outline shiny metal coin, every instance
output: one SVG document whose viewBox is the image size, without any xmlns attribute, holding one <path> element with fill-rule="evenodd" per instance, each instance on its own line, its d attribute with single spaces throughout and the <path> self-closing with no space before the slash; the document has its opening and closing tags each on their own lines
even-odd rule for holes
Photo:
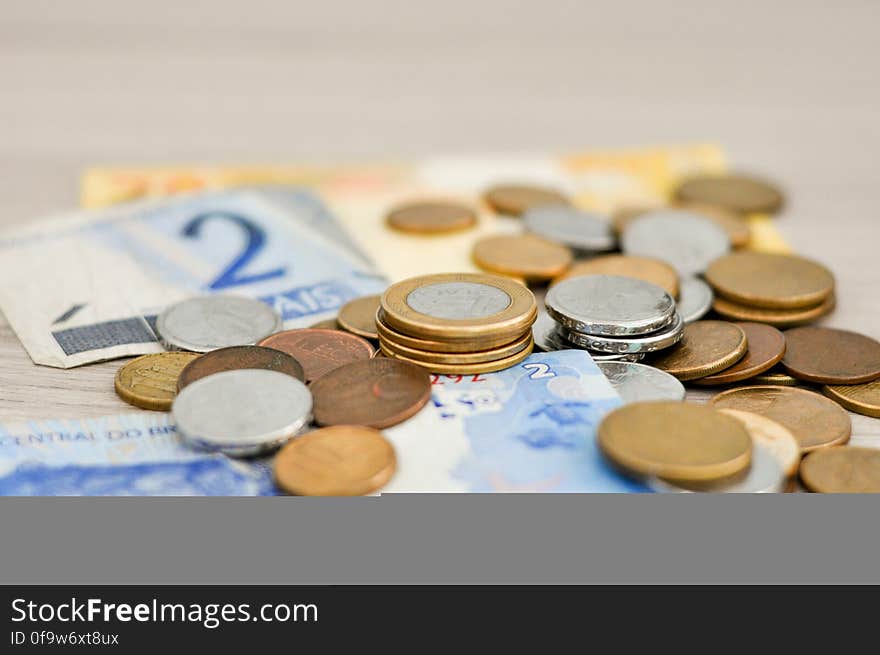
<svg viewBox="0 0 880 655">
<path fill-rule="evenodd" d="M 584 334 L 561 327 L 560 332 L 565 339 L 584 349 L 610 353 L 645 353 L 664 349 L 676 344 L 682 339 L 684 331 L 684 323 L 680 315 L 676 313 L 672 325 L 647 335 L 620 337 L 608 337 Z"/>
<path fill-rule="evenodd" d="M 406 296 L 406 302 L 411 309 L 435 318 L 458 320 L 478 319 L 487 317 L 501 312 L 511 304 L 511 297 L 501 289 L 483 284 L 471 282 L 441 282 L 418 287 Z"/>
<path fill-rule="evenodd" d="M 548 205 L 531 208 L 522 216 L 527 230 L 546 239 L 560 243 L 579 250 L 592 251 L 605 251 L 615 249 L 616 240 L 609 222 L 596 214 L 579 210 L 565 205 Z"/>
<path fill-rule="evenodd" d="M 640 361 L 645 356 L 641 353 L 610 353 L 588 350 L 568 341 L 562 336 L 559 325 L 545 312 L 541 310 L 538 315 L 538 319 L 532 327 L 534 339 L 535 348 L 547 352 L 572 349 L 585 350 L 595 362 L 606 361 L 622 361 L 635 362 Z"/>
<path fill-rule="evenodd" d="M 312 396 L 306 385 L 290 375 L 274 371 L 255 369 L 240 369 L 213 374 L 187 385 L 177 396 L 172 407 L 173 418 L 183 438 L 192 445 L 205 449 L 220 451 L 233 456 L 249 456 L 274 449 L 296 435 L 310 420 L 312 412 Z"/>
<path fill-rule="evenodd" d="M 683 277 L 680 281 L 680 290 L 677 302 L 677 309 L 686 324 L 699 320 L 711 309 L 714 298 L 714 294 L 710 286 L 699 277 Z"/>
<path fill-rule="evenodd" d="M 649 334 L 669 325 L 675 315 L 675 302 L 672 296 L 658 286 L 633 278 L 605 275 L 588 275 L 566 279 L 551 287 L 546 294 L 545 303 L 548 314 L 565 328 L 589 335 L 608 336 L 623 336 Z"/>
<path fill-rule="evenodd" d="M 622 250 L 625 254 L 655 257 L 669 263 L 682 275 L 695 275 L 704 272 L 711 262 L 729 252 L 731 245 L 727 233 L 714 222 L 698 214 L 681 210 L 662 210 L 641 215 L 627 226 L 621 237 Z"/>
<path fill-rule="evenodd" d="M 164 346 L 169 349 L 199 352 L 208 352 L 222 347 L 252 345 L 279 330 L 282 325 L 281 317 L 268 305 L 258 300 L 241 296 L 227 295 L 211 295 L 188 298 L 165 309 L 157 318 L 157 331 Z"/>
<path fill-rule="evenodd" d="M 673 401 L 682 401 L 685 396 L 685 388 L 678 380 L 669 374 L 647 365 L 629 362 L 613 361 L 600 361 L 596 364 L 621 397 L 624 403 L 660 400 Z"/>
<path fill-rule="evenodd" d="M 713 493 L 777 493 L 784 492 L 787 484 L 787 478 L 781 464 L 778 459 L 768 447 L 757 441 L 753 441 L 751 465 L 746 472 L 729 481 L 718 483 L 707 483 L 703 484 L 691 483 L 684 483 L 676 481 L 668 481 L 657 478 L 647 479 L 648 484 L 656 491 L 670 493 L 708 492 Z"/>
<path fill-rule="evenodd" d="M 639 362 L 646 356 L 642 353 L 604 353 L 587 349 L 586 351 L 595 362 Z"/>
</svg>

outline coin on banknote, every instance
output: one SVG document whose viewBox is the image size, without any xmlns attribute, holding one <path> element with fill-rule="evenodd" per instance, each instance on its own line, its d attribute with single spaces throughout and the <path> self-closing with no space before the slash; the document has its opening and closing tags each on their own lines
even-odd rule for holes
<svg viewBox="0 0 880 655">
<path fill-rule="evenodd" d="M 845 446 L 823 449 L 809 454 L 802 463 L 800 469 L 800 478 L 805 487 L 811 491 L 825 493 L 880 493 L 880 449 Z"/>
<path fill-rule="evenodd" d="M 748 244 L 751 234 L 750 228 L 747 222 L 739 215 L 723 208 L 693 203 L 678 203 L 671 209 L 690 213 L 709 220 L 719 226 L 727 235 L 733 247 L 742 247 Z M 613 228 L 620 235 L 632 221 L 638 218 L 662 212 L 669 211 L 669 208 L 652 208 L 648 209 L 623 211 L 615 214 Z"/>
<path fill-rule="evenodd" d="M 653 284 L 662 288 L 674 298 L 679 295 L 679 276 L 675 269 L 668 264 L 656 258 L 621 255 L 607 255 L 586 260 L 575 262 L 561 275 L 554 279 L 553 285 L 565 279 L 587 275 L 607 275 L 628 277 L 638 279 Z"/>
<path fill-rule="evenodd" d="M 681 314 L 685 323 L 691 323 L 701 319 L 712 307 L 714 297 L 711 287 L 701 279 L 693 276 L 688 276 L 681 279 L 679 296 L 676 302 L 677 311 Z"/>
<path fill-rule="evenodd" d="M 731 409 L 722 409 L 720 411 L 740 421 L 746 428 L 755 443 L 761 444 L 773 455 L 777 458 L 786 476 L 793 476 L 797 471 L 801 458 L 800 447 L 792 432 L 779 423 L 759 414 Z"/>
<path fill-rule="evenodd" d="M 868 416 L 880 418 L 880 379 L 869 382 L 853 385 L 826 385 L 821 389 L 825 395 L 834 400 L 843 407 L 851 411 Z"/>
<path fill-rule="evenodd" d="M 607 337 L 596 335 L 589 335 L 560 326 L 559 331 L 566 340 L 575 344 L 579 347 L 591 351 L 621 354 L 648 353 L 672 347 L 682 339 L 685 325 L 677 312 L 669 325 L 649 334 L 641 335 Z"/>
<path fill-rule="evenodd" d="M 401 355 L 388 348 L 384 342 L 380 342 L 380 347 L 387 357 L 396 359 L 422 367 L 434 373 L 443 374 L 475 374 L 495 372 L 509 368 L 521 362 L 533 352 L 533 343 L 530 337 L 526 348 L 516 353 L 493 361 L 474 363 L 445 363 L 427 362 L 414 358 Z"/>
<path fill-rule="evenodd" d="M 753 385 L 795 386 L 799 385 L 799 381 L 789 375 L 778 364 L 765 372 L 748 379 L 748 382 Z"/>
<path fill-rule="evenodd" d="M 397 231 L 416 234 L 438 234 L 456 232 L 469 229 L 475 226 L 477 222 L 477 214 L 472 208 L 456 202 L 438 201 L 426 201 L 414 202 L 395 207 L 388 213 L 386 220 L 387 225 Z"/>
<path fill-rule="evenodd" d="M 598 427 L 598 444 L 603 453 L 617 465 L 625 470 L 640 476 L 655 476 L 684 481 L 706 481 L 726 478 L 745 470 L 751 462 L 752 441 L 740 422 L 708 407 L 681 402 L 655 401 L 628 404 L 609 413 Z"/>
<path fill-rule="evenodd" d="M 665 400 L 672 401 L 680 401 L 685 399 L 685 388 L 676 378 L 656 368 L 642 364 L 616 361 L 601 361 L 596 364 L 606 377 L 625 403 Z"/>
<path fill-rule="evenodd" d="M 272 335 L 261 341 L 258 345 L 283 351 L 290 355 L 302 365 L 307 383 L 314 381 L 335 368 L 354 361 L 368 359 L 375 355 L 375 348 L 367 341 L 361 337 L 341 331 L 308 328 L 283 331 Z"/>
<path fill-rule="evenodd" d="M 307 387 L 295 377 L 277 371 L 256 369 L 241 369 L 220 372 L 193 382 L 180 391 L 172 406 L 172 414 L 179 430 L 186 441 L 197 447 L 220 451 L 233 456 L 248 456 L 274 449 L 297 434 L 310 421 L 312 410 L 312 397 Z"/>
<path fill-rule="evenodd" d="M 185 366 L 178 376 L 177 383 L 178 391 L 197 380 L 222 371 L 244 369 L 254 369 L 273 370 L 290 375 L 301 381 L 305 381 L 305 376 L 303 368 L 297 360 L 288 354 L 275 349 L 258 346 L 234 346 L 215 350 L 198 357 Z"/>
<path fill-rule="evenodd" d="M 742 322 L 734 324 L 744 331 L 747 339 L 748 347 L 746 353 L 738 362 L 718 372 L 693 381 L 694 384 L 711 386 L 729 384 L 751 378 L 770 369 L 782 359 L 786 348 L 786 342 L 782 332 L 771 326 L 757 323 Z"/>
<path fill-rule="evenodd" d="M 568 198 L 560 192 L 551 188 L 525 184 L 505 184 L 493 186 L 484 193 L 484 200 L 495 212 L 518 217 L 530 209 L 540 206 L 553 205 L 570 205 Z"/>
<path fill-rule="evenodd" d="M 728 479 L 710 482 L 692 482 L 651 478 L 648 484 L 656 491 L 662 493 L 682 493 L 693 492 L 716 493 L 780 493 L 785 491 L 788 481 L 780 462 L 763 442 L 753 441 L 751 464 L 745 471 Z"/>
<path fill-rule="evenodd" d="M 239 345 L 251 345 L 277 331 L 282 325 L 281 319 L 275 310 L 259 300 L 240 296 L 218 294 L 190 298 L 172 305 L 159 314 L 156 324 L 160 339 L 167 348 L 199 352 L 208 352 L 217 348 Z"/>
<path fill-rule="evenodd" d="M 834 290 L 834 277 L 826 267 L 814 261 L 795 255 L 742 251 L 728 254 L 713 261 L 706 270 L 705 277 L 718 296 L 734 303 L 751 307 L 778 310 L 804 309 L 817 306 L 828 298 Z"/>
<path fill-rule="evenodd" d="M 858 333 L 840 329 L 819 327 L 801 327 L 785 331 L 786 351 L 781 363 L 786 372 L 797 379 L 815 383 L 828 384 L 860 384 L 880 378 L 880 342 L 870 337 Z"/>
<path fill-rule="evenodd" d="M 421 367 L 390 358 L 374 358 L 344 365 L 324 375 L 310 386 L 314 399 L 314 420 L 319 425 L 362 425 L 378 428 L 383 428 L 398 424 L 416 414 L 431 397 L 431 381 L 429 373 Z"/>
<path fill-rule="evenodd" d="M 196 353 L 180 352 L 166 352 L 140 356 L 118 368 L 114 382 L 116 392 L 125 402 L 144 409 L 166 411 L 170 409 L 177 392 L 177 380 L 180 373 L 190 363 L 200 356 Z"/>
<path fill-rule="evenodd" d="M 783 194 L 776 186 L 769 182 L 756 177 L 740 174 L 723 174 L 719 175 L 701 175 L 688 178 L 678 186 L 673 195 L 678 201 L 691 202 L 721 207 L 741 214 L 762 213 L 774 213 L 780 210 L 784 201 Z"/>
<path fill-rule="evenodd" d="M 836 304 L 836 299 L 833 293 L 817 306 L 800 309 L 767 309 L 743 305 L 729 301 L 723 298 L 716 297 L 713 302 L 713 308 L 716 313 L 729 320 L 765 323 L 780 328 L 797 326 L 813 322 L 833 311 Z"/>
<path fill-rule="evenodd" d="M 560 274 L 572 263 L 572 253 L 568 247 L 532 234 L 500 235 L 484 237 L 475 243 L 473 249 L 473 258 L 478 267 L 495 274 L 519 276 L 529 280 L 548 280 Z"/>
<path fill-rule="evenodd" d="M 396 456 L 392 446 L 378 430 L 364 426 L 338 425 L 315 430 L 293 440 L 280 450 L 274 459 L 273 474 L 277 485 L 288 494 L 312 496 L 353 496 L 371 494 L 382 488 L 394 475 L 396 468 Z"/>
<path fill-rule="evenodd" d="M 355 299 L 342 306 L 336 320 L 342 329 L 362 337 L 377 340 L 378 336 L 376 325 L 376 314 L 379 308 L 380 295 L 372 295 Z"/>
<path fill-rule="evenodd" d="M 532 233 L 549 240 L 563 244 L 577 250 L 592 251 L 603 251 L 615 249 L 616 239 L 607 220 L 599 215 L 563 205 L 553 205 L 533 208 L 522 215 L 526 229 Z"/>
<path fill-rule="evenodd" d="M 741 360 L 747 351 L 748 343 L 746 334 L 742 328 L 735 324 L 723 321 L 705 320 L 685 325 L 683 337 L 675 347 L 652 357 L 650 364 L 666 372 L 683 381 L 695 380 L 723 370 Z"/>
<path fill-rule="evenodd" d="M 811 391 L 783 386 L 760 385 L 727 390 L 713 397 L 709 402 L 717 409 L 734 409 L 756 413 L 776 421 L 788 429 L 798 441 L 802 453 L 829 446 L 845 443 L 849 440 L 851 432 L 851 421 L 847 412 L 831 400 Z"/>
<path fill-rule="evenodd" d="M 711 262 L 728 253 L 731 246 L 727 233 L 715 223 L 694 213 L 678 210 L 665 210 L 638 217 L 627 226 L 621 237 L 621 246 L 625 254 L 658 258 L 670 264 L 681 275 L 695 275 L 704 272 Z"/>
</svg>

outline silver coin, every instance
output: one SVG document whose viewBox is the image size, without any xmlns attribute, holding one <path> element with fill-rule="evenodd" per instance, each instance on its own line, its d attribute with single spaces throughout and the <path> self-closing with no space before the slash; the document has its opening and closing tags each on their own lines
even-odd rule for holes
<svg viewBox="0 0 880 655">
<path fill-rule="evenodd" d="M 685 389 L 681 382 L 671 375 L 654 367 L 637 363 L 614 361 L 602 361 L 597 363 L 598 367 L 607 378 L 625 403 L 648 401 L 682 401 L 685 396 Z"/>
<path fill-rule="evenodd" d="M 625 254 L 654 257 L 666 261 L 682 275 L 695 275 L 703 272 L 713 260 L 729 252 L 731 246 L 726 232 L 712 221 L 692 212 L 677 210 L 661 210 L 641 215 L 627 224 L 621 237 L 622 250 Z"/>
<path fill-rule="evenodd" d="M 183 438 L 192 445 L 205 449 L 220 451 L 233 456 L 247 456 L 274 449 L 295 435 L 310 421 L 312 409 L 312 396 L 306 385 L 292 376 L 279 372 L 260 369 L 239 369 L 209 375 L 186 386 L 175 399 L 172 408 L 172 415 Z"/>
<path fill-rule="evenodd" d="M 765 446 L 753 440 L 752 459 L 750 468 L 743 474 L 731 481 L 694 485 L 678 482 L 674 483 L 656 478 L 647 479 L 648 484 L 656 491 L 668 493 L 688 493 L 697 491 L 715 493 L 779 493 L 785 491 L 787 479 L 778 458 Z"/>
<path fill-rule="evenodd" d="M 566 340 L 561 334 L 559 325 L 543 310 L 539 310 L 538 317 L 532 327 L 535 346 L 538 350 L 549 352 L 572 349 L 585 350 L 595 362 L 606 361 L 622 361 L 637 362 L 644 358 L 644 353 L 610 353 L 594 351 L 586 349 Z"/>
<path fill-rule="evenodd" d="M 609 337 L 585 334 L 562 327 L 560 329 L 562 336 L 567 340 L 585 349 L 609 353 L 644 353 L 657 351 L 674 345 L 681 340 L 684 330 L 684 323 L 680 315 L 676 313 L 672 322 L 669 326 L 647 335 L 642 335 L 618 337 Z"/>
<path fill-rule="evenodd" d="M 679 296 L 677 302 L 677 309 L 686 324 L 699 320 L 711 309 L 714 298 L 714 294 L 710 286 L 702 279 L 691 276 L 681 278 L 680 283 Z"/>
<path fill-rule="evenodd" d="M 157 318 L 157 331 L 162 342 L 167 348 L 199 352 L 208 352 L 222 347 L 246 345 L 252 345 L 279 330 L 282 325 L 281 317 L 267 304 L 256 299 L 231 295 L 212 295 L 188 298 L 165 309 Z"/>
<path fill-rule="evenodd" d="M 640 361 L 646 356 L 642 353 L 605 353 L 586 349 L 586 351 L 597 364 L 601 362 L 630 362 L 634 363 Z"/>
<path fill-rule="evenodd" d="M 458 320 L 479 319 L 496 314 L 506 309 L 513 301 L 506 292 L 496 287 L 480 283 L 466 282 L 441 282 L 418 287 L 407 295 L 406 304 L 415 311 L 437 318 Z"/>
<path fill-rule="evenodd" d="M 616 239 L 609 222 L 597 214 L 586 212 L 571 207 L 559 205 L 550 205 L 531 208 L 522 217 L 527 230 L 541 237 L 564 244 L 576 249 L 588 251 L 606 251 L 616 248 Z"/>
</svg>

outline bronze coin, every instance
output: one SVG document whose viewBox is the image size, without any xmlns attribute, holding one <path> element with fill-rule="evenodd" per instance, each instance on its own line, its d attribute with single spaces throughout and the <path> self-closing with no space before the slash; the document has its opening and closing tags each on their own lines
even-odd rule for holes
<svg viewBox="0 0 880 655">
<path fill-rule="evenodd" d="M 779 364 L 765 372 L 757 375 L 749 379 L 749 383 L 753 385 L 797 386 L 800 382 L 786 373 Z"/>
<path fill-rule="evenodd" d="M 522 277 L 528 280 L 548 280 L 559 275 L 568 268 L 572 261 L 572 252 L 568 247 L 531 234 L 501 235 L 485 237 L 476 242 L 473 249 L 473 260 L 481 268 L 489 272 Z"/>
<path fill-rule="evenodd" d="M 828 314 L 833 310 L 836 304 L 836 298 L 833 294 L 820 304 L 814 307 L 790 310 L 757 308 L 734 303 L 725 299 L 716 297 L 713 303 L 713 310 L 722 317 L 732 320 L 764 323 L 779 328 L 791 327 L 811 323 Z"/>
<path fill-rule="evenodd" d="M 825 395 L 834 400 L 843 407 L 851 411 L 868 416 L 880 418 L 880 379 L 869 382 L 855 385 L 825 385 L 822 390 Z"/>
<path fill-rule="evenodd" d="M 196 353 L 174 351 L 143 355 L 126 363 L 118 369 L 114 382 L 116 393 L 127 403 L 145 409 L 165 411 L 170 410 L 177 393 L 177 380 L 180 373 L 190 363 L 200 356 Z"/>
<path fill-rule="evenodd" d="M 737 388 L 722 392 L 710 400 L 711 405 L 718 409 L 733 409 L 757 413 L 778 422 L 790 430 L 799 443 L 802 452 L 808 452 L 819 448 L 845 443 L 849 440 L 851 432 L 851 421 L 848 413 L 832 401 L 819 394 L 807 390 L 780 386 L 761 385 Z"/>
<path fill-rule="evenodd" d="M 388 226 L 398 231 L 415 234 L 437 234 L 455 232 L 471 228 L 477 224 L 477 216 L 474 210 L 460 203 L 437 201 L 424 201 L 411 203 L 394 208 L 389 213 L 386 220 Z"/>
<path fill-rule="evenodd" d="M 679 277 L 675 269 L 667 263 L 655 258 L 627 255 L 606 255 L 587 260 L 575 262 L 562 274 L 553 280 L 554 284 L 568 278 L 585 275 L 613 275 L 633 278 L 654 284 L 662 288 L 676 299 L 679 293 Z"/>
<path fill-rule="evenodd" d="M 531 208 L 546 205 L 570 205 L 569 199 L 563 194 L 555 189 L 544 187 L 522 184 L 507 184 L 493 186 L 484 193 L 484 200 L 495 212 L 513 216 L 520 216 Z"/>
<path fill-rule="evenodd" d="M 343 305 L 336 320 L 342 329 L 362 337 L 377 340 L 378 336 L 376 325 L 376 315 L 380 305 L 380 295 L 372 295 L 355 299 Z"/>
<path fill-rule="evenodd" d="M 800 380 L 824 384 L 860 384 L 880 378 L 880 342 L 867 336 L 849 331 L 831 328 L 813 327 L 803 327 L 789 330 L 785 332 L 787 348 L 781 364 L 788 374 Z"/>
<path fill-rule="evenodd" d="M 708 219 L 723 229 L 727 235 L 732 246 L 738 248 L 748 244 L 751 237 L 751 231 L 749 225 L 740 215 L 716 206 L 712 206 L 695 203 L 676 203 L 670 209 L 685 211 Z M 638 209 L 632 208 L 618 211 L 613 215 L 612 226 L 617 234 L 622 234 L 625 228 L 635 219 L 659 211 L 669 211 L 663 207 Z"/>
<path fill-rule="evenodd" d="M 706 280 L 713 288 L 718 296 L 734 303 L 751 307 L 778 310 L 804 309 L 818 306 L 834 292 L 834 277 L 826 267 L 814 261 L 794 255 L 741 251 L 720 257 L 711 263 L 705 273 Z"/>
<path fill-rule="evenodd" d="M 745 332 L 748 345 L 746 354 L 739 362 L 719 372 L 694 381 L 698 385 L 724 385 L 745 380 L 768 370 L 781 360 L 787 347 L 783 333 L 771 326 L 757 323 L 744 322 L 735 324 Z"/>
<path fill-rule="evenodd" d="M 314 420 L 319 425 L 363 425 L 375 428 L 385 428 L 398 424 L 416 414 L 429 400 L 431 392 L 431 381 L 429 373 L 421 367 L 390 358 L 374 358 L 344 365 L 328 373 L 309 386 L 314 398 Z"/>
<path fill-rule="evenodd" d="M 880 493 L 880 449 L 845 446 L 825 449 L 809 454 L 800 465 L 800 480 L 809 491 L 824 493 Z"/>
<path fill-rule="evenodd" d="M 782 192 L 770 182 L 755 177 L 738 174 L 718 174 L 693 176 L 683 181 L 674 192 L 674 196 L 677 201 L 698 203 L 717 206 L 742 214 L 761 213 L 777 213 L 785 202 Z"/>
<path fill-rule="evenodd" d="M 744 330 L 735 324 L 722 321 L 706 320 L 694 322 L 685 326 L 683 337 L 679 343 L 655 356 L 647 363 L 672 375 L 682 381 L 692 380 L 707 376 L 727 368 L 742 359 L 748 348 L 748 342 Z"/>
<path fill-rule="evenodd" d="M 303 368 L 295 358 L 286 353 L 276 349 L 259 346 L 231 346 L 217 349 L 204 354 L 190 362 L 180 373 L 177 379 L 177 386 L 178 392 L 192 382 L 212 374 L 224 371 L 242 369 L 261 369 L 277 371 L 291 376 L 301 381 L 305 381 L 305 376 Z"/>
<path fill-rule="evenodd" d="M 423 338 L 407 335 L 389 326 L 383 319 L 383 313 L 380 309 L 377 316 L 376 326 L 381 340 L 419 351 L 427 351 L 437 353 L 470 353 L 476 351 L 490 350 L 494 348 L 501 347 L 517 338 L 516 335 L 511 336 L 504 332 L 495 332 L 487 335 L 458 340 L 442 340 Z"/>
<path fill-rule="evenodd" d="M 496 361 L 519 353 L 533 345 L 532 331 L 528 330 L 519 338 L 512 342 L 495 348 L 483 350 L 473 350 L 466 352 L 438 352 L 411 348 L 391 340 L 384 338 L 380 339 L 381 351 L 385 351 L 426 364 L 477 364 Z"/>
<path fill-rule="evenodd" d="M 280 350 L 294 357 L 303 367 L 305 374 L 305 381 L 309 383 L 340 366 L 354 361 L 372 358 L 375 353 L 374 347 L 365 339 L 343 331 L 307 328 L 283 331 L 272 335 L 262 340 L 258 345 Z"/>
<path fill-rule="evenodd" d="M 310 329 L 340 329 L 339 325 L 336 318 L 329 319 L 323 320 L 309 326 Z"/>
</svg>

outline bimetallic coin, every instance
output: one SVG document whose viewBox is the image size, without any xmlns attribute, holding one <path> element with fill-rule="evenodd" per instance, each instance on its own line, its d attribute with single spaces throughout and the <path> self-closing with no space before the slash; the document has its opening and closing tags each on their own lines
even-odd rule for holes
<svg viewBox="0 0 880 655">
<path fill-rule="evenodd" d="M 606 377 L 625 403 L 648 401 L 683 401 L 685 396 L 685 388 L 676 378 L 651 366 L 629 362 L 609 361 L 597 362 L 598 367 Z"/>
<path fill-rule="evenodd" d="M 771 183 L 755 177 L 739 174 L 721 174 L 717 175 L 702 175 L 691 177 L 683 181 L 675 191 L 674 196 L 678 201 L 691 202 L 721 207 L 740 214 L 763 213 L 774 213 L 780 210 L 784 201 L 781 191 Z"/>
<path fill-rule="evenodd" d="M 652 358 L 650 364 L 666 372 L 683 381 L 694 380 L 723 370 L 742 359 L 747 350 L 748 344 L 744 330 L 736 324 L 720 321 L 707 320 L 695 322 L 685 327 L 683 337 L 677 346 Z"/>
<path fill-rule="evenodd" d="M 682 481 L 707 481 L 727 478 L 746 469 L 751 461 L 752 443 L 747 431 L 738 421 L 708 407 L 681 402 L 654 401 L 628 404 L 609 413 L 598 427 L 598 444 L 602 452 L 614 463 L 625 470 L 640 476 L 654 476 Z"/>
<path fill-rule="evenodd" d="M 529 280 L 548 280 L 559 275 L 568 268 L 573 258 L 571 251 L 568 247 L 531 234 L 501 235 L 485 237 L 476 242 L 473 249 L 473 259 L 477 266 L 491 273 L 516 276 Z"/>
<path fill-rule="evenodd" d="M 376 314 L 379 308 L 380 300 L 380 295 L 372 295 L 355 299 L 342 306 L 336 319 L 340 327 L 349 332 L 365 338 L 376 340 L 378 336 L 376 325 Z"/>
<path fill-rule="evenodd" d="M 685 327 L 680 315 L 676 313 L 673 322 L 667 327 L 647 335 L 620 337 L 608 337 L 585 334 L 560 327 L 560 333 L 567 340 L 584 349 L 601 352 L 622 354 L 629 353 L 647 353 L 652 352 L 673 346 L 682 339 Z"/>
<path fill-rule="evenodd" d="M 199 355 L 195 353 L 181 352 L 166 352 L 141 356 L 128 362 L 118 369 L 114 382 L 115 390 L 122 400 L 132 405 L 145 409 L 165 411 L 170 409 L 177 392 L 177 379 L 181 371 Z"/>
<path fill-rule="evenodd" d="M 185 440 L 196 447 L 220 451 L 233 456 L 248 456 L 274 449 L 297 434 L 310 419 L 312 410 L 312 397 L 306 386 L 294 377 L 275 371 L 255 369 L 241 369 L 222 372 L 200 379 L 185 387 L 178 395 L 172 407 L 172 414 L 179 431 Z"/>
<path fill-rule="evenodd" d="M 389 227 L 397 231 L 415 234 L 440 234 L 460 231 L 469 229 L 475 226 L 477 222 L 477 216 L 475 211 L 469 207 L 455 202 L 433 201 L 424 201 L 411 203 L 391 209 L 385 221 Z"/>
<path fill-rule="evenodd" d="M 599 215 L 579 210 L 572 207 L 556 205 L 552 206 L 537 207 L 529 210 L 522 216 L 527 230 L 543 238 L 560 243 L 575 249 L 589 251 L 603 251 L 615 249 L 616 239 L 607 220 Z"/>
<path fill-rule="evenodd" d="M 689 212 L 677 210 L 667 210 L 636 218 L 628 225 L 621 238 L 622 251 L 628 255 L 656 257 L 670 264 L 681 275 L 695 275 L 703 272 L 712 261 L 728 253 L 731 246 L 729 238 L 724 230 L 708 219 Z"/>
<path fill-rule="evenodd" d="M 711 405 L 717 409 L 734 409 L 756 413 L 776 421 L 788 429 L 798 441 L 802 453 L 829 446 L 845 443 L 850 439 L 851 423 L 848 413 L 832 401 L 816 393 L 801 389 L 778 386 L 762 385 L 737 388 L 722 392 L 710 400 Z"/>
<path fill-rule="evenodd" d="M 824 394 L 848 410 L 868 416 L 880 418 L 880 379 L 869 382 L 855 385 L 827 385 L 822 388 Z"/>
<path fill-rule="evenodd" d="M 746 428 L 752 438 L 754 443 L 762 445 L 776 457 L 786 476 L 793 476 L 797 471 L 801 458 L 801 454 L 799 445 L 793 434 L 789 430 L 779 423 L 759 414 L 731 409 L 722 409 L 720 411 L 740 421 Z"/>
<path fill-rule="evenodd" d="M 518 217 L 530 209 L 540 206 L 553 205 L 570 205 L 568 198 L 560 192 L 551 188 L 522 184 L 506 184 L 493 186 L 484 193 L 484 200 L 495 212 Z"/>
<path fill-rule="evenodd" d="M 228 295 L 213 295 L 189 298 L 168 307 L 158 316 L 156 325 L 162 344 L 171 349 L 199 352 L 208 352 L 217 348 L 238 345 L 251 345 L 281 328 L 281 317 L 267 304 L 251 298 Z"/>
<path fill-rule="evenodd" d="M 815 321 L 833 310 L 836 302 L 834 293 L 820 304 L 814 307 L 790 310 L 778 310 L 752 307 L 738 304 L 725 299 L 716 297 L 713 303 L 713 308 L 719 315 L 730 320 L 756 322 L 765 323 L 779 328 L 797 326 Z"/>
<path fill-rule="evenodd" d="M 382 350 L 387 357 L 401 360 L 424 368 L 434 373 L 443 374 L 474 374 L 494 372 L 508 368 L 517 364 L 526 358 L 533 351 L 533 343 L 530 341 L 527 347 L 518 353 L 498 360 L 482 363 L 460 364 L 445 364 L 425 362 L 399 355 L 388 349 L 385 344 L 379 343 Z"/>
<path fill-rule="evenodd" d="M 678 273 L 668 264 L 658 259 L 647 257 L 640 257 L 624 255 L 607 255 L 576 262 L 560 276 L 554 279 L 553 284 L 558 283 L 565 279 L 586 275 L 608 275 L 628 277 L 633 278 L 659 286 L 675 298 L 679 295 L 679 280 Z"/>
<path fill-rule="evenodd" d="M 700 483 L 689 483 L 685 481 L 665 480 L 658 478 L 653 478 L 648 480 L 649 485 L 656 491 L 663 493 L 682 493 L 693 492 L 716 493 L 779 493 L 784 492 L 788 481 L 780 463 L 771 451 L 761 442 L 753 442 L 751 465 L 747 470 L 731 479 L 718 482 Z"/>
<path fill-rule="evenodd" d="M 563 280 L 548 290 L 545 299 L 546 312 L 564 327 L 585 334 L 603 336 L 624 336 L 648 334 L 668 326 L 675 317 L 675 300 L 660 287 L 633 278 L 605 275 L 589 275 Z"/>
<path fill-rule="evenodd" d="M 290 375 L 301 381 L 305 381 L 305 376 L 303 368 L 298 361 L 287 353 L 271 348 L 256 346 L 234 346 L 215 350 L 198 357 L 189 362 L 179 375 L 176 382 L 178 391 L 197 380 L 222 371 L 245 369 L 256 369 L 271 370 Z"/>
<path fill-rule="evenodd" d="M 396 459 L 393 447 L 378 430 L 369 427 L 348 425 L 327 427 L 310 432 L 292 441 L 279 451 L 274 460 L 273 473 L 277 485 L 288 494 L 311 496 L 353 496 L 371 494 L 382 488 L 393 476 L 396 469 Z"/>
<path fill-rule="evenodd" d="M 880 450 L 871 448 L 849 447 L 833 447 L 811 453 L 805 458 L 800 467 L 800 478 L 805 487 L 811 491 L 823 493 L 880 493 Z"/>
<path fill-rule="evenodd" d="M 748 379 L 766 371 L 782 360 L 786 347 L 785 338 L 781 332 L 774 327 L 762 324 L 745 322 L 735 324 L 744 331 L 747 339 L 748 347 L 746 354 L 735 364 L 718 372 L 694 381 L 696 385 L 724 385 Z"/>
<path fill-rule="evenodd" d="M 676 305 L 676 309 L 681 315 L 686 324 L 700 320 L 712 307 L 714 296 L 711 287 L 698 277 L 689 276 L 682 279 L 680 283 L 680 290 Z"/>
<path fill-rule="evenodd" d="M 442 341 L 434 339 L 423 339 L 406 335 L 388 326 L 383 319 L 383 313 L 381 308 L 377 314 L 376 324 L 380 340 L 390 341 L 396 344 L 420 351 L 426 351 L 438 353 L 469 353 L 475 350 L 486 350 L 503 346 L 510 342 L 511 338 L 508 334 L 497 335 L 489 334 L 464 340 L 450 340 Z"/>
<path fill-rule="evenodd" d="M 474 350 L 470 352 L 444 353 L 410 348 L 384 338 L 380 340 L 381 347 L 385 350 L 401 356 L 420 361 L 425 364 L 476 364 L 495 361 L 515 355 L 534 345 L 531 331 L 527 331 L 517 340 L 499 347 L 487 350 Z"/>
<path fill-rule="evenodd" d="M 777 364 L 769 370 L 748 379 L 749 384 L 757 385 L 792 386 L 796 386 L 800 383 L 797 379 L 790 376 Z"/>
<path fill-rule="evenodd" d="M 797 379 L 815 383 L 828 384 L 860 384 L 880 378 L 880 342 L 867 336 L 846 330 L 815 327 L 802 327 L 785 331 L 785 338 L 787 346 L 782 365 L 786 372 Z"/>
<path fill-rule="evenodd" d="M 374 347 L 366 340 L 355 335 L 336 330 L 308 329 L 295 329 L 277 333 L 261 341 L 258 345 L 279 350 L 290 355 L 303 366 L 306 382 L 310 383 L 339 366 L 358 360 L 370 359 L 375 353 Z"/>
</svg>

